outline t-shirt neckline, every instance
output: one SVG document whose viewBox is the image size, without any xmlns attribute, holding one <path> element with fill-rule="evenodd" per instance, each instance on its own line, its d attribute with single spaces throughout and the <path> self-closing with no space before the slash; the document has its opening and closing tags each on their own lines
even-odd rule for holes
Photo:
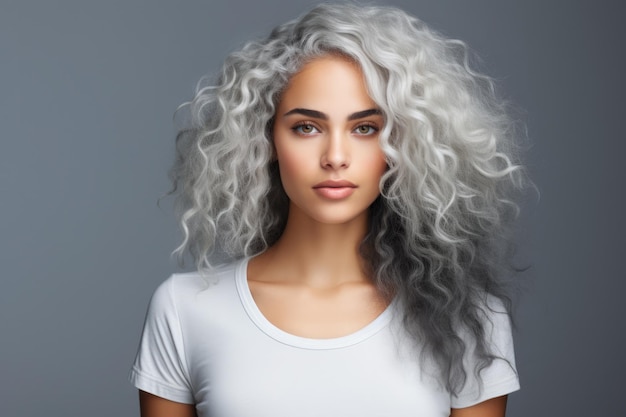
<svg viewBox="0 0 626 417">
<path fill-rule="evenodd" d="M 247 275 L 247 266 L 250 258 L 248 257 L 239 261 L 235 268 L 235 280 L 238 293 L 244 309 L 251 320 L 260 330 L 273 339 L 284 344 L 300 348 L 321 350 L 328 349 L 335 349 L 348 347 L 362 342 L 377 333 L 384 328 L 390 323 L 396 303 L 395 299 L 391 302 L 383 312 L 367 325 L 353 333 L 341 337 L 320 339 L 297 336 L 287 332 L 277 327 L 268 320 L 262 313 L 256 304 L 253 298 L 248 284 Z"/>
</svg>

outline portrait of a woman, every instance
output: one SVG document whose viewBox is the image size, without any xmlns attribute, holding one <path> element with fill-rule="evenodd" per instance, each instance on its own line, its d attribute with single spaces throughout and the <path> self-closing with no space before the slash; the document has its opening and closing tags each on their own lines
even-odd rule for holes
<svg viewBox="0 0 626 417">
<path fill-rule="evenodd" d="M 227 58 L 217 82 L 200 86 L 194 99 L 182 108 L 189 113 L 190 125 L 180 131 L 177 142 L 178 157 L 172 172 L 184 237 L 179 253 L 189 252 L 197 262 L 197 272 L 174 275 L 160 286 L 152 300 L 131 379 L 141 394 L 142 416 L 393 416 L 504 416 L 507 394 L 518 389 L 509 315 L 510 302 L 503 279 L 507 261 L 506 231 L 518 208 L 512 199 L 525 181 L 517 158 L 511 123 L 488 78 L 468 67 L 465 44 L 447 39 L 397 8 L 345 5 L 320 5 L 297 19 L 275 28 L 267 38 L 250 42 Z"/>
<path fill-rule="evenodd" d="M 287 417 L 586 417 L 623 415 L 625 279 L 623 258 L 626 223 L 624 112 L 626 77 L 624 6 L 621 2 L 567 1 L 352 0 L 320 3 L 325 0 L 57 1 L 4 1 L 0 10 L 0 127 L 3 147 L 0 153 L 0 265 L 0 416 Z"/>
</svg>

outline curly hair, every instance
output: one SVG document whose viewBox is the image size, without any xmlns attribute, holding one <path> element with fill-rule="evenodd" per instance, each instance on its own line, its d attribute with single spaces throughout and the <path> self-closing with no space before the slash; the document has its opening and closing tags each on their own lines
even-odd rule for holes
<svg viewBox="0 0 626 417">
<path fill-rule="evenodd" d="M 524 185 L 524 173 L 518 161 L 514 124 L 507 115 L 505 104 L 495 94 L 492 80 L 470 69 L 468 47 L 461 41 L 447 39 L 403 11 L 386 7 L 322 4 L 299 18 L 274 29 L 266 39 L 250 42 L 227 58 L 215 84 L 200 83 L 194 99 L 183 106 L 189 112 L 191 123 L 177 136 L 177 160 L 171 172 L 184 239 L 176 254 L 190 253 L 200 270 L 212 266 L 216 258 L 229 260 L 256 255 L 275 243 L 285 227 L 288 203 L 273 156 L 272 121 L 283 89 L 304 63 L 322 55 L 338 54 L 356 62 L 363 71 L 369 94 L 383 113 L 385 124 L 378 137 L 389 167 L 380 182 L 381 195 L 371 207 L 369 231 L 361 245 L 361 253 L 382 295 L 398 297 L 404 308 L 404 326 L 413 339 L 423 346 L 421 358 L 431 357 L 438 366 L 440 383 L 454 395 L 464 386 L 469 371 L 477 375 L 497 357 L 490 349 L 485 321 L 488 299 L 497 299 L 509 312 L 511 303 L 503 275 L 507 270 L 507 231 L 518 210 L 513 198 Z M 464 369 L 463 358 L 470 345 L 477 360 L 474 370 Z M 470 343 L 460 335 L 470 334 Z"/>
</svg>

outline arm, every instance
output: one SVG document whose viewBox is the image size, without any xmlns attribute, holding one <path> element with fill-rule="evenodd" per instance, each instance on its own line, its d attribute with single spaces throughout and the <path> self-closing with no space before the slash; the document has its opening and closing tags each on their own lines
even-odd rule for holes
<svg viewBox="0 0 626 417">
<path fill-rule="evenodd" d="M 174 276 L 159 285 L 150 302 L 145 320 L 138 352 L 130 374 L 130 380 L 139 391 L 140 408 L 142 417 L 195 417 L 193 393 L 189 381 L 183 342 L 182 330 L 175 298 L 173 292 Z"/>
<path fill-rule="evenodd" d="M 469 407 L 452 409 L 451 412 L 450 417 L 504 417 L 506 409 L 507 397 L 506 395 L 494 398 L 493 398 Z"/>
<path fill-rule="evenodd" d="M 196 417 L 196 412 L 194 404 L 185 404 L 171 401 L 140 390 L 139 392 L 141 417 Z"/>
</svg>

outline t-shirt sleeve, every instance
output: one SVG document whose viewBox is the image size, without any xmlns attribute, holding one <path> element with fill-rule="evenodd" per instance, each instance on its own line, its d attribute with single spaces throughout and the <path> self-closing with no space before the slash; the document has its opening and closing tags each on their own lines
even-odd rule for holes
<svg viewBox="0 0 626 417">
<path fill-rule="evenodd" d="M 175 275 L 160 285 L 155 292 L 150 302 L 147 313 L 137 355 L 129 376 L 131 383 L 139 389 L 155 395 L 172 401 L 190 404 L 194 402 L 185 355 L 184 340 L 175 299 L 174 286 Z"/>
<path fill-rule="evenodd" d="M 486 314 L 485 327 L 486 334 L 489 338 L 492 351 L 495 358 L 490 365 L 485 368 L 479 373 L 478 378 L 474 374 L 474 361 L 466 358 L 467 381 L 460 393 L 456 396 L 452 396 L 451 402 L 452 408 L 460 408 L 472 406 L 481 402 L 519 390 L 520 386 L 516 368 L 510 319 L 500 301 L 489 300 L 489 307 L 484 309 Z"/>
</svg>

